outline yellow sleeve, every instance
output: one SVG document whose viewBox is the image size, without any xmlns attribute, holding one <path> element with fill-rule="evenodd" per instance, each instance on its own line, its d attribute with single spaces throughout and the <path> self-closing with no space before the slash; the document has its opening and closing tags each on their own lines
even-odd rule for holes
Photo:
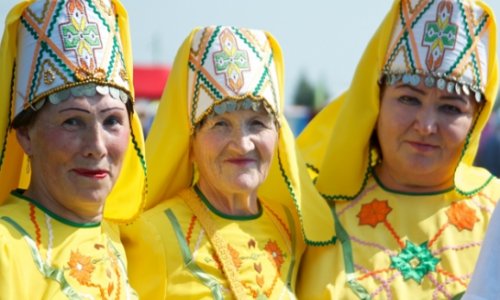
<svg viewBox="0 0 500 300">
<path fill-rule="evenodd" d="M 329 290 L 331 287 L 331 281 L 334 276 L 332 265 L 335 263 L 335 259 L 334 251 L 340 251 L 335 249 L 336 245 L 330 245 L 328 246 L 308 246 L 301 262 L 297 284 L 297 293 L 298 299 L 308 299 L 312 300 L 327 299 L 331 299 Z"/>
<path fill-rule="evenodd" d="M 155 227 L 141 215 L 133 224 L 120 226 L 120 233 L 122 242 L 125 248 L 128 264 L 128 273 L 131 286 L 136 290 L 141 299 L 165 299 L 166 295 L 167 279 L 166 250 L 159 233 Z"/>
<path fill-rule="evenodd" d="M 42 287 L 35 286 L 31 283 L 33 276 L 39 275 L 32 271 L 39 272 L 31 267 L 32 261 L 29 250 L 28 250 L 22 237 L 15 232 L 13 237 L 9 230 L 1 220 L 0 222 L 0 299 L 29 299 L 30 287 L 36 289 Z"/>
<path fill-rule="evenodd" d="M 10 262 L 12 258 L 10 253 L 9 244 L 6 240 L 5 236 L 3 232 L 2 224 L 0 222 L 0 299 L 12 299 L 14 295 L 12 290 L 13 290 L 15 286 L 12 280 L 14 276 L 12 273 L 10 266 L 11 266 Z"/>
</svg>

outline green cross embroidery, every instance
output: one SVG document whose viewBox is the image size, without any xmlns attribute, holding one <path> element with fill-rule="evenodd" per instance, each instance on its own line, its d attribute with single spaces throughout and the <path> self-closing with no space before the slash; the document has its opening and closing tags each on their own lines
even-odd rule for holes
<svg viewBox="0 0 500 300">
<path fill-rule="evenodd" d="M 399 270 L 405 280 L 412 279 L 420 284 L 424 276 L 436 269 L 436 265 L 439 263 L 440 259 L 433 256 L 427 246 L 427 242 L 425 242 L 420 245 L 416 245 L 410 241 L 407 241 L 404 249 L 396 256 L 391 257 L 391 267 Z"/>
<path fill-rule="evenodd" d="M 99 29 L 96 23 L 88 22 L 86 14 L 82 13 L 79 11 L 75 11 L 75 15 L 71 15 L 71 19 L 70 22 L 62 24 L 61 27 L 62 37 L 64 49 L 67 51 L 74 50 L 80 58 L 84 54 L 84 50 L 86 50 L 87 54 L 93 56 L 93 50 L 96 49 L 101 48 L 101 43 Z M 78 22 L 78 18 L 80 15 L 80 22 Z M 86 60 L 90 57 L 87 56 L 85 60 Z"/>
<path fill-rule="evenodd" d="M 233 54 L 223 51 L 216 52 L 214 55 L 215 65 L 217 73 L 226 73 L 229 68 L 230 64 L 234 64 L 240 69 L 245 70 L 249 69 L 249 64 L 247 55 L 246 51 L 240 50 L 237 49 Z"/>
<path fill-rule="evenodd" d="M 226 29 L 222 33 L 219 38 L 222 48 L 220 51 L 214 53 L 214 66 L 217 74 L 224 74 L 227 84 L 233 92 L 238 92 L 243 85 L 243 76 L 242 72 L 245 71 L 250 70 L 250 65 L 248 55 L 246 51 L 237 48 L 236 38 L 234 36 L 230 31 Z"/>
<path fill-rule="evenodd" d="M 427 65 L 431 70 L 435 70 L 441 65 L 445 50 L 454 48 L 458 32 L 458 26 L 452 23 L 451 22 L 453 7 L 452 3 L 443 3 L 438 6 L 436 21 L 430 21 L 426 23 L 424 31 L 423 41 L 423 45 L 429 47 L 429 52 L 427 56 Z"/>
</svg>

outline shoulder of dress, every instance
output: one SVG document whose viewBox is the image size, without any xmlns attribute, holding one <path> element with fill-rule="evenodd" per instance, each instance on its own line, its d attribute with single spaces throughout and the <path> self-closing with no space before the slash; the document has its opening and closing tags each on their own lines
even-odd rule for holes
<svg viewBox="0 0 500 300">
<path fill-rule="evenodd" d="M 494 176 L 493 175 L 491 179 L 478 194 L 479 197 L 484 197 L 496 203 L 500 200 L 500 179 Z"/>
<path fill-rule="evenodd" d="M 165 227 L 166 223 L 170 223 L 173 216 L 177 222 L 184 223 L 183 219 L 190 219 L 193 214 L 189 208 L 181 197 L 177 196 L 161 202 L 155 206 L 143 212 L 133 223 L 125 225 L 120 225 L 120 232 L 122 236 L 131 232 L 148 232 L 152 234 L 159 234 Z"/>
<path fill-rule="evenodd" d="M 141 219 L 154 219 L 159 217 L 161 218 L 165 217 L 166 211 L 171 211 L 176 214 L 189 212 L 190 210 L 183 199 L 179 196 L 175 196 L 175 197 L 165 200 L 161 202 L 155 206 L 147 210 L 142 214 Z"/>
</svg>

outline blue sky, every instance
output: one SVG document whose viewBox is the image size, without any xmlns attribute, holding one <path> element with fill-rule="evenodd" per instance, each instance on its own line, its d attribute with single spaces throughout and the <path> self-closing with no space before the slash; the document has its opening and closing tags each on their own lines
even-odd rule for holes
<svg viewBox="0 0 500 300">
<path fill-rule="evenodd" d="M 276 37 L 283 49 L 285 61 L 286 79 L 286 96 L 289 100 L 293 95 L 295 86 L 302 71 L 311 81 L 324 83 L 332 96 L 337 95 L 348 86 L 357 63 L 368 41 L 392 4 L 392 0 L 355 0 L 351 1 L 327 0 L 255 0 L 251 1 L 207 0 L 121 0 L 129 12 L 135 63 L 147 64 L 157 63 L 171 64 L 178 48 L 184 39 L 194 27 L 208 25 L 234 25 L 269 31 Z M 0 0 L 0 19 L 4 20 L 8 11 L 17 1 L 13 0 Z M 500 19 L 500 0 L 486 0 Z M 3 33 L 3 20 L 0 28 Z"/>
</svg>

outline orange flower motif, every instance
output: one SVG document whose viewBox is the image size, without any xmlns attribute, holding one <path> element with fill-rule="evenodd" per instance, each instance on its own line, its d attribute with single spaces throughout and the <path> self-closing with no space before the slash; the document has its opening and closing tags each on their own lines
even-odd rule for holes
<svg viewBox="0 0 500 300">
<path fill-rule="evenodd" d="M 263 272 L 262 271 L 262 267 L 261 263 L 254 263 L 254 270 L 258 272 L 259 273 Z"/>
<path fill-rule="evenodd" d="M 110 296 L 114 289 L 114 285 L 113 282 L 109 282 L 107 292 L 108 292 L 108 296 Z"/>
<path fill-rule="evenodd" d="M 260 288 L 262 288 L 264 284 L 264 277 L 261 275 L 257 275 L 256 278 L 256 282 Z"/>
<path fill-rule="evenodd" d="M 370 203 L 362 205 L 360 213 L 357 215 L 359 219 L 359 225 L 369 225 L 375 228 L 379 222 L 380 223 L 385 222 L 387 216 L 392 210 L 392 208 L 388 206 L 387 200 L 381 201 L 375 199 Z"/>
<path fill-rule="evenodd" d="M 241 266 L 242 262 L 239 256 L 239 255 L 238 251 L 234 249 L 231 245 L 228 245 L 228 249 L 230 253 L 232 260 L 235 266 L 238 268 Z"/>
<path fill-rule="evenodd" d="M 68 8 L 71 14 L 73 14 L 75 9 L 79 10 L 80 12 L 84 12 L 84 6 L 81 2 L 80 0 L 69 0 L 67 6 L 68 4 Z"/>
<path fill-rule="evenodd" d="M 475 210 L 471 208 L 463 201 L 459 202 L 453 202 L 449 208 L 446 213 L 448 217 L 450 223 L 456 227 L 460 231 L 466 229 L 470 231 L 474 228 L 475 223 L 479 221 L 475 213 Z"/>
<path fill-rule="evenodd" d="M 74 277 L 79 283 L 83 285 L 87 285 L 90 281 L 91 275 L 95 268 L 92 263 L 90 256 L 85 256 L 80 254 L 78 250 L 75 252 L 71 251 L 70 261 L 68 263 L 70 270 L 70 276 Z"/>
<path fill-rule="evenodd" d="M 264 248 L 271 256 L 273 259 L 276 265 L 278 272 L 280 272 L 280 269 L 284 261 L 283 253 L 279 247 L 276 241 L 273 241 L 269 240 L 266 244 Z"/>
</svg>

